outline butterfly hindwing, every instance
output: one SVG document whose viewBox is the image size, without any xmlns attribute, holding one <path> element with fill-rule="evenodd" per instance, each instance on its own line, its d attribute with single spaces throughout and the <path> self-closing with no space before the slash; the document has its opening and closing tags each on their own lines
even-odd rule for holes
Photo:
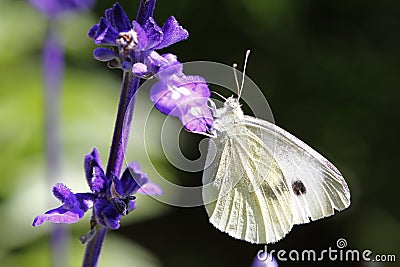
<svg viewBox="0 0 400 267">
<path fill-rule="evenodd" d="M 317 152 L 300 140 L 286 131 L 269 122 L 248 116 L 244 116 L 245 127 L 251 132 L 257 132 L 262 140 L 264 145 L 271 153 L 282 171 L 291 194 L 291 209 L 295 219 L 295 224 L 306 223 L 312 220 L 316 220 L 328 216 L 333 215 L 335 209 L 340 211 L 346 208 L 350 205 L 350 193 L 347 184 L 337 168 Z"/>
</svg>

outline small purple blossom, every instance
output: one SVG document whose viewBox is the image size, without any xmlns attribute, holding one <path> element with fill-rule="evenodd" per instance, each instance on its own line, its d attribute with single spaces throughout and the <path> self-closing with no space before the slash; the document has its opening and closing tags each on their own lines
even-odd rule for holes
<svg viewBox="0 0 400 267">
<path fill-rule="evenodd" d="M 48 17 L 56 17 L 68 12 L 83 10 L 90 8 L 96 2 L 93 0 L 27 0 L 41 12 Z"/>
<path fill-rule="evenodd" d="M 153 86 L 150 92 L 150 97 L 152 102 L 155 103 L 156 108 L 165 114 L 179 117 L 182 123 L 188 131 L 201 133 L 206 132 L 213 126 L 213 120 L 211 112 L 207 104 L 210 94 L 206 81 L 202 77 L 196 76 L 187 76 L 178 72 L 167 77 L 159 81 Z"/>
<path fill-rule="evenodd" d="M 94 52 L 96 59 L 103 61 L 109 61 L 112 54 L 114 59 L 120 60 L 121 67 L 124 61 L 136 64 L 137 58 L 142 57 L 147 61 L 152 51 L 166 47 L 188 38 L 188 32 L 180 26 L 176 19 L 172 16 L 166 21 L 162 27 L 159 27 L 153 18 L 150 16 L 142 26 L 135 20 L 131 22 L 122 8 L 119 3 L 115 3 L 112 8 L 106 10 L 105 17 L 100 18 L 99 23 L 94 25 L 89 31 L 88 36 L 93 39 L 96 45 L 103 45 L 117 48 L 118 53 L 109 52 L 105 52 L 104 48 L 97 48 Z M 158 66 L 151 66 L 155 68 Z"/>
<path fill-rule="evenodd" d="M 254 259 L 253 263 L 252 263 L 251 267 L 278 267 L 278 263 L 273 255 L 269 253 L 259 251 Z"/>
<path fill-rule="evenodd" d="M 61 201 L 63 205 L 55 209 L 50 210 L 34 219 L 33 226 L 37 226 L 46 221 L 57 223 L 66 223 L 68 224 L 77 222 L 84 214 L 87 210 L 93 207 L 95 216 L 97 223 L 108 227 L 112 229 L 118 229 L 121 217 L 126 215 L 136 208 L 134 193 L 138 193 L 150 195 L 158 195 L 162 194 L 161 188 L 157 185 L 149 181 L 148 176 L 142 172 L 140 165 L 136 162 L 130 163 L 123 173 L 120 179 L 116 177 L 106 177 L 97 149 L 95 147 L 92 152 L 85 156 L 84 165 L 86 177 L 91 193 L 74 193 L 63 184 L 59 183 L 54 186 L 53 191 L 54 196 Z"/>
<path fill-rule="evenodd" d="M 53 193 L 55 197 L 61 201 L 64 204 L 58 208 L 47 211 L 45 214 L 38 216 L 34 219 L 33 226 L 37 226 L 41 224 L 46 221 L 49 221 L 55 223 L 64 223 L 68 224 L 77 222 L 84 214 L 93 204 L 93 194 L 73 194 L 70 189 L 63 184 L 59 183 L 53 187 Z"/>
<path fill-rule="evenodd" d="M 183 67 L 174 54 L 158 54 L 155 50 L 161 49 L 188 38 L 188 32 L 180 26 L 176 19 L 172 15 L 160 28 L 151 16 L 142 25 L 135 21 L 130 21 L 121 6 L 117 3 L 111 8 L 105 11 L 105 16 L 91 28 L 88 34 L 94 41 L 98 45 L 111 46 L 111 49 L 102 47 L 95 49 L 94 58 L 101 61 L 108 62 L 108 66 L 112 68 L 121 68 L 141 78 L 147 78 L 154 75 L 159 81 L 153 87 L 150 92 L 150 97 L 156 108 L 165 114 L 178 117 L 189 132 L 204 133 L 210 132 L 213 126 L 213 118 L 210 110 L 207 105 L 210 94 L 209 88 L 204 78 L 197 76 L 186 76 L 183 72 Z"/>
</svg>

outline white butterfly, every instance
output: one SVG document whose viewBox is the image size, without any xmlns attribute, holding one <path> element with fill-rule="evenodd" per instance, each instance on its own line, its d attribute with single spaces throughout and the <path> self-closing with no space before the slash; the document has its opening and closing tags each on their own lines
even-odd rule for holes
<svg viewBox="0 0 400 267">
<path fill-rule="evenodd" d="M 244 115 L 240 107 L 239 99 L 231 97 L 226 100 L 222 108 L 213 107 L 214 123 L 216 138 L 210 139 L 209 150 L 207 155 L 206 166 L 203 176 L 203 199 L 210 221 L 216 228 L 236 238 L 253 243 L 273 243 L 283 238 L 291 229 L 293 225 L 305 223 L 332 215 L 335 209 L 340 211 L 350 206 L 350 191 L 343 177 L 334 165 L 306 144 L 281 128 L 267 121 Z M 247 63 L 248 51 L 246 57 Z"/>
</svg>

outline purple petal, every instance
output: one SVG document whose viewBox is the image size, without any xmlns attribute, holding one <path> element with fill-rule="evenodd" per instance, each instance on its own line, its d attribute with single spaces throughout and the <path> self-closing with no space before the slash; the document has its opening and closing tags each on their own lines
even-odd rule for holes
<svg viewBox="0 0 400 267">
<path fill-rule="evenodd" d="M 187 39 L 189 34 L 188 33 L 183 27 L 179 26 L 179 24 L 176 19 L 172 16 L 165 22 L 165 23 L 162 28 L 163 36 L 163 40 L 153 49 L 159 49 L 164 48 L 177 42 Z"/>
<path fill-rule="evenodd" d="M 204 133 L 208 132 L 212 129 L 213 123 L 213 119 L 212 114 L 210 108 L 206 105 L 202 105 L 204 106 L 196 106 L 192 107 L 185 113 L 180 116 L 180 121 L 181 119 L 182 123 L 187 130 L 191 132 Z"/>
<path fill-rule="evenodd" d="M 116 188 L 118 193 L 123 197 L 131 195 L 135 193 L 138 189 L 149 181 L 148 175 L 143 172 L 142 171 L 140 166 L 138 162 L 131 162 L 125 170 L 120 180 L 121 181 L 122 191 L 118 191 L 118 188 Z"/>
<path fill-rule="evenodd" d="M 201 106 L 206 105 L 210 94 L 207 84 L 203 78 L 198 76 L 186 76 L 182 75 L 174 75 L 165 81 L 163 80 L 156 83 L 150 91 L 150 99 L 155 105 L 157 109 L 166 114 L 174 116 L 180 116 L 184 113 L 192 106 Z"/>
<path fill-rule="evenodd" d="M 89 32 L 89 36 L 92 35 L 94 40 L 95 44 L 100 45 L 110 45 L 115 46 L 116 44 L 116 40 L 119 36 L 119 32 L 114 28 L 113 28 L 107 20 L 103 18 L 101 18 L 99 23 L 97 29 L 96 33 L 93 34 L 93 26 L 92 28 Z"/>
<path fill-rule="evenodd" d="M 111 16 L 107 16 L 112 26 L 118 30 L 118 32 L 126 32 L 131 30 L 131 23 L 128 17 L 123 9 L 120 5 L 119 3 L 115 3 L 112 8 L 112 11 Z"/>
<path fill-rule="evenodd" d="M 95 214 L 96 214 L 99 221 L 102 225 L 110 227 L 112 229 L 118 229 L 119 227 L 119 223 L 121 216 L 116 210 L 114 207 L 108 200 L 104 199 L 98 199 L 95 203 L 94 208 Z"/>
<path fill-rule="evenodd" d="M 41 224 L 46 221 L 49 221 L 55 223 L 65 223 L 69 224 L 77 221 L 82 218 L 84 214 L 93 204 L 94 195 L 89 193 L 74 194 L 64 185 L 59 183 L 54 186 L 53 191 L 54 195 L 64 203 L 63 205 L 58 208 L 51 210 L 47 211 L 45 214 L 37 216 L 33 222 L 33 226 L 37 226 Z"/>
<path fill-rule="evenodd" d="M 60 207 L 55 209 L 47 211 L 45 214 L 37 216 L 34 220 L 32 225 L 34 226 L 38 226 L 42 224 L 43 222 L 48 221 L 55 223 L 64 223 L 69 224 L 77 222 L 79 219 L 83 217 L 84 212 L 78 209 L 70 210 Z"/>
<path fill-rule="evenodd" d="M 135 32 L 136 32 L 137 36 L 138 42 L 137 46 L 135 50 L 138 51 L 143 51 L 146 47 L 148 42 L 146 33 L 142 27 L 135 21 L 132 22 L 132 27 Z"/>
<path fill-rule="evenodd" d="M 118 54 L 113 50 L 105 48 L 99 47 L 101 48 L 96 48 L 93 53 L 95 59 L 100 61 L 107 62 L 113 59 L 118 57 Z"/>
<path fill-rule="evenodd" d="M 136 201 L 135 200 L 131 200 L 129 203 L 129 211 L 131 211 L 135 209 L 136 209 Z"/>
<path fill-rule="evenodd" d="M 147 1 L 139 1 L 139 6 L 137 18 L 136 20 L 141 24 L 144 24 L 145 22 L 148 18 L 153 16 L 155 6 L 156 2 L 155 0 L 150 1 L 146 0 Z"/>
<path fill-rule="evenodd" d="M 111 207 L 109 207 L 105 209 L 102 215 L 103 215 L 103 219 L 106 227 L 107 225 L 109 228 L 114 230 L 119 228 L 120 226 L 120 220 L 121 216 L 120 214 L 116 212 L 115 208 Z"/>
<path fill-rule="evenodd" d="M 165 81 L 160 81 L 153 85 L 153 86 L 150 91 L 150 99 L 154 104 L 157 109 L 161 112 L 167 115 L 176 116 L 180 115 L 178 114 L 171 114 L 171 112 L 175 109 L 176 105 L 174 101 L 174 99 L 181 97 L 178 94 L 176 98 L 174 96 L 173 91 L 169 89 L 169 84 Z"/>
<path fill-rule="evenodd" d="M 104 175 L 98 175 L 98 173 L 97 173 L 93 175 L 90 185 L 91 191 L 97 193 L 102 191 L 106 188 L 106 184 L 107 182 Z M 96 169 L 95 167 L 94 170 Z"/>
<path fill-rule="evenodd" d="M 53 188 L 53 195 L 63 203 L 64 203 L 68 200 L 66 199 L 73 197 L 73 194 L 69 188 L 65 185 L 61 183 L 57 183 Z"/>
<path fill-rule="evenodd" d="M 98 152 L 96 148 L 94 148 L 92 152 L 89 154 L 85 156 L 84 163 L 85 173 L 88 184 L 92 192 L 99 192 L 104 191 L 107 186 L 108 182 L 108 180 L 105 175 L 104 172 L 101 160 Z"/>
<path fill-rule="evenodd" d="M 132 73 L 139 77 L 143 78 L 148 76 L 151 75 L 151 72 L 148 70 L 147 65 L 146 65 L 142 63 L 135 63 L 132 67 Z"/>
<path fill-rule="evenodd" d="M 141 166 L 140 166 L 139 162 L 135 161 L 134 162 L 130 162 L 128 166 L 128 168 L 132 170 L 134 173 L 143 175 L 147 177 L 147 174 L 143 173 L 142 170 Z"/>
<path fill-rule="evenodd" d="M 160 80 L 166 80 L 175 74 L 178 75 L 182 75 L 183 65 L 177 60 L 177 56 L 169 53 L 161 56 L 156 51 L 152 51 L 145 56 L 145 62 L 149 67 L 152 72 L 156 74 L 156 77 Z"/>
<path fill-rule="evenodd" d="M 169 53 L 165 54 L 162 55 L 162 56 L 166 61 L 167 63 L 161 66 L 160 72 L 159 75 L 160 75 L 159 79 L 162 79 L 161 76 L 166 75 L 171 76 L 174 74 L 178 74 L 182 73 L 183 69 L 183 65 L 177 60 L 177 56 L 173 54 Z"/>
<path fill-rule="evenodd" d="M 208 100 L 210 96 L 210 92 L 207 84 L 203 77 L 195 76 L 186 76 L 182 73 L 169 75 L 163 75 L 164 70 L 156 74 L 156 76 L 162 79 L 153 86 L 150 92 L 150 97 L 156 108 L 166 114 L 173 116 L 178 116 L 187 130 L 191 132 L 204 133 L 211 131 L 213 124 L 213 118 L 210 110 L 207 105 Z M 174 61 L 171 56 L 169 61 L 173 62 Z"/>
<path fill-rule="evenodd" d="M 164 192 L 163 191 L 160 186 L 150 181 L 148 182 L 142 186 L 137 190 L 137 193 L 149 195 L 156 196 L 156 195 L 160 195 Z"/>
<path fill-rule="evenodd" d="M 60 200 L 64 205 L 62 206 L 66 209 L 70 210 L 74 209 L 79 208 L 81 204 L 74 194 L 71 191 L 71 190 L 61 183 L 57 183 L 53 188 L 53 192 L 54 196 Z"/>
<path fill-rule="evenodd" d="M 90 29 L 88 33 L 88 37 L 94 39 L 99 28 L 99 24 L 94 24 L 96 25 L 93 25 Z"/>
<path fill-rule="evenodd" d="M 92 170 L 93 166 L 100 167 L 98 168 L 103 169 L 103 167 L 99 153 L 96 147 L 94 147 L 91 153 L 86 155 L 84 159 L 84 161 L 85 171 L 87 176 L 91 176 L 92 174 Z"/>
<path fill-rule="evenodd" d="M 105 19 L 114 27 L 113 11 L 113 7 L 112 7 L 108 9 L 106 9 L 105 14 Z"/>
<path fill-rule="evenodd" d="M 167 66 L 168 62 L 167 59 L 166 59 L 155 51 L 151 51 L 147 53 L 144 53 L 145 61 L 145 63 L 148 67 L 152 73 L 158 73 L 161 67 L 163 66 Z M 160 77 L 159 80 L 161 80 Z"/>
<path fill-rule="evenodd" d="M 153 48 L 157 45 L 160 44 L 163 38 L 163 33 L 161 28 L 160 28 L 152 17 L 150 17 L 146 22 L 143 28 L 147 36 L 148 41 L 147 42 L 146 50 L 152 49 Z"/>
<path fill-rule="evenodd" d="M 78 193 L 74 195 L 79 203 L 79 209 L 80 209 L 84 212 L 85 212 L 93 206 L 93 203 L 95 198 L 94 194 L 90 193 Z"/>
</svg>

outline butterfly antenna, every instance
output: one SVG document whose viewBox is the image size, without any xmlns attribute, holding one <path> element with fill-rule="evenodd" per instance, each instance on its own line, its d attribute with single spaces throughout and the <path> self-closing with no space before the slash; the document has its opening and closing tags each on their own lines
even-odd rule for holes
<svg viewBox="0 0 400 267">
<path fill-rule="evenodd" d="M 243 91 L 245 76 L 245 74 L 247 66 L 248 59 L 250 52 L 250 50 L 247 50 L 246 52 L 244 66 L 242 77 L 241 84 L 238 95 L 239 100 L 240 99 L 242 91 Z"/>
<path fill-rule="evenodd" d="M 211 93 L 215 94 L 220 97 L 225 101 L 227 100 L 224 96 L 215 91 L 211 91 Z"/>
<path fill-rule="evenodd" d="M 240 90 L 237 74 L 236 72 L 237 68 L 237 63 L 234 63 L 232 67 L 233 67 L 233 72 L 235 80 L 236 85 L 237 87 L 237 91 L 238 95 L 240 94 Z"/>
</svg>

